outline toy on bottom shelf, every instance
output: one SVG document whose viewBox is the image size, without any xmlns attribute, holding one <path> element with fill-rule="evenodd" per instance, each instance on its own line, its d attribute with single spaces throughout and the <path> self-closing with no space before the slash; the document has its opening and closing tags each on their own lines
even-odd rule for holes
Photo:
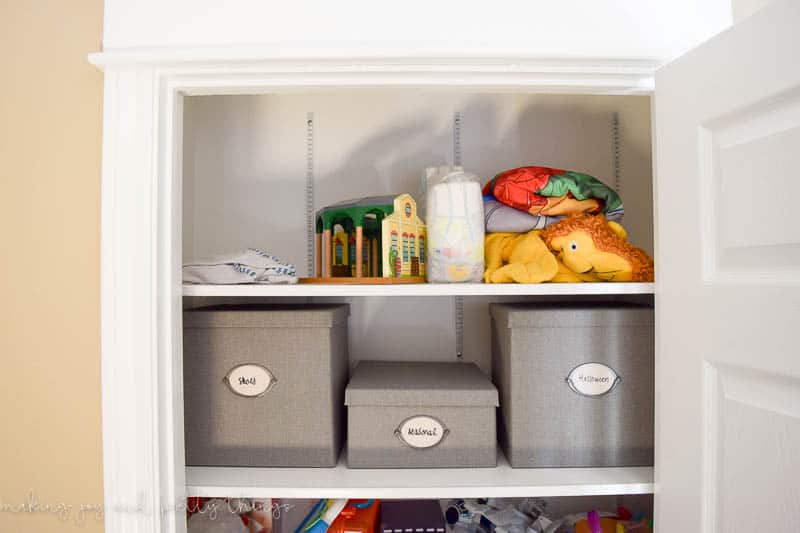
<svg viewBox="0 0 800 533">
<path fill-rule="evenodd" d="M 328 530 L 328 533 L 376 533 L 378 528 L 380 504 L 380 500 L 354 500 L 350 499 Z"/>
<path fill-rule="evenodd" d="M 615 222 L 607 221 L 603 215 L 581 215 L 571 216 L 545 229 L 518 234 L 508 233 L 491 233 L 487 235 L 485 244 L 486 264 L 484 279 L 487 283 L 591 282 L 604 281 L 623 282 L 627 281 L 642 282 L 653 281 L 654 275 L 653 260 L 642 250 L 626 242 L 627 234 L 622 226 Z"/>
<path fill-rule="evenodd" d="M 294 533 L 377 533 L 380 507 L 380 500 L 357 500 L 331 499 L 329 500 L 319 500 L 304 519 L 297 526 Z"/>
<path fill-rule="evenodd" d="M 425 281 L 426 261 L 426 226 L 418 216 L 416 202 L 408 193 L 394 197 L 388 196 L 366 198 L 342 202 L 322 208 L 317 214 L 316 229 L 316 278 L 302 278 L 300 283 L 419 283 Z"/>
<path fill-rule="evenodd" d="M 620 515 L 620 511 L 627 511 L 620 507 L 616 516 L 605 516 L 601 517 L 599 511 L 591 511 L 587 513 L 586 518 L 581 518 L 574 522 L 574 533 L 651 533 L 652 530 L 649 521 L 644 519 L 638 520 L 630 520 L 629 516 L 624 518 Z"/>
<path fill-rule="evenodd" d="M 389 531 L 396 532 L 400 531 L 405 532 L 411 531 L 416 532 L 423 531 L 427 533 L 445 533 L 446 529 L 445 520 L 439 500 L 391 500 L 383 502 L 381 506 L 380 533 L 385 533 Z"/>
<path fill-rule="evenodd" d="M 519 500 L 499 498 L 490 498 L 483 500 L 451 500 L 445 513 L 453 533 L 652 533 L 651 521 L 640 514 L 634 518 L 630 510 L 621 506 L 614 512 L 593 511 L 556 516 L 547 510 L 548 504 L 547 500 L 536 498 L 526 498 Z"/>
</svg>

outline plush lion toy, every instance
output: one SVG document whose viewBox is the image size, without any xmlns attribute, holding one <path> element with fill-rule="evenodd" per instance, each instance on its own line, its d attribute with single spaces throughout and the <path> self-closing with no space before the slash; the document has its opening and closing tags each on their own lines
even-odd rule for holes
<svg viewBox="0 0 800 533">
<path fill-rule="evenodd" d="M 588 282 L 595 281 L 653 281 L 653 261 L 644 251 L 629 244 L 624 228 L 615 222 L 606 221 L 603 215 L 581 215 L 572 216 L 543 230 L 536 230 L 523 234 L 505 233 L 494 233 L 487 235 L 485 244 L 486 266 L 484 280 L 488 283 Z"/>
<path fill-rule="evenodd" d="M 615 222 L 608 222 L 603 215 L 588 215 L 582 214 L 570 217 L 543 230 L 541 236 L 547 246 L 569 270 L 578 275 L 591 275 L 602 281 L 618 281 L 651 282 L 654 278 L 654 261 L 642 250 L 626 242 L 627 234 L 622 226 Z"/>
</svg>

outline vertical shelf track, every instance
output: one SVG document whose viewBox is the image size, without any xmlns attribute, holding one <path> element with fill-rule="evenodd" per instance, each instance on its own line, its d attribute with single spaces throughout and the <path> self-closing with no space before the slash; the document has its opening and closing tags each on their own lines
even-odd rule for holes
<svg viewBox="0 0 800 533">
<path fill-rule="evenodd" d="M 314 112 L 308 112 L 306 116 L 306 173 L 305 177 L 306 181 L 305 198 L 306 222 L 307 268 L 307 276 L 312 278 L 315 274 L 315 262 L 314 247 L 316 230 L 315 225 L 314 171 Z"/>
<path fill-rule="evenodd" d="M 455 296 L 454 301 L 455 335 L 456 343 L 456 356 L 459 360 L 463 358 L 464 302 L 463 296 Z M 455 111 L 453 117 L 453 166 L 456 167 L 462 166 L 461 140 L 462 114 L 460 111 Z"/>
<path fill-rule="evenodd" d="M 614 111 L 612 118 L 612 160 L 613 170 L 614 188 L 618 195 L 622 196 L 621 185 L 621 164 L 620 141 L 620 132 L 619 113 Z"/>
</svg>

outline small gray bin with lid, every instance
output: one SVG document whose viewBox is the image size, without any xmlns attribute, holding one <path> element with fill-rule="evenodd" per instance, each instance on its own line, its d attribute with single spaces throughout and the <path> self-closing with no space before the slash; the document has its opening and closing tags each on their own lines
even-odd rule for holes
<svg viewBox="0 0 800 533">
<path fill-rule="evenodd" d="M 267 306 L 209 307 L 184 312 L 184 411 L 186 464 L 193 466 L 319 467 L 336 466 L 345 430 L 344 393 L 348 375 L 347 305 L 293 306 Z"/>
<path fill-rule="evenodd" d="M 498 404 L 497 390 L 486 375 L 471 363 L 403 362 L 361 361 L 354 372 L 345 394 L 348 413 L 347 461 L 350 468 L 415 468 L 496 467 L 496 408 Z"/>
<path fill-rule="evenodd" d="M 653 310 L 648 306 L 613 304 L 564 304 L 558 305 L 492 304 L 490 310 L 492 321 L 493 379 L 499 390 L 501 407 L 498 428 L 499 440 L 512 467 L 570 467 L 651 466 L 653 462 L 654 418 L 654 335 Z"/>
</svg>

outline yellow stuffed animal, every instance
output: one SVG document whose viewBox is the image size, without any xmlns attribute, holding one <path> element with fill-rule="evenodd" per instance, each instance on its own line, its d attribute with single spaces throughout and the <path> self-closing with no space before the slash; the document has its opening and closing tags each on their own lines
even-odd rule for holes
<svg viewBox="0 0 800 533">
<path fill-rule="evenodd" d="M 623 227 L 615 222 L 609 222 L 601 215 L 582 215 L 570 217 L 543 230 L 535 230 L 528 233 L 493 233 L 487 235 L 485 243 L 486 270 L 483 277 L 486 283 L 590 282 L 595 281 L 653 281 L 653 261 L 646 253 L 626 242 L 627 235 Z"/>
<path fill-rule="evenodd" d="M 549 251 L 544 242 L 539 236 L 539 231 L 518 234 L 512 233 L 492 233 L 487 236 L 485 242 L 485 249 L 486 269 L 484 273 L 484 280 L 488 283 L 538 283 L 551 280 L 558 272 L 559 268 L 558 263 L 554 255 Z"/>
<path fill-rule="evenodd" d="M 642 250 L 626 242 L 627 234 L 623 227 L 617 223 L 607 221 L 603 215 L 589 215 L 581 214 L 570 217 L 543 230 L 541 236 L 549 248 L 557 254 L 559 259 L 568 269 L 577 274 L 594 276 L 600 281 L 620 281 L 651 282 L 654 278 L 654 261 Z"/>
</svg>

